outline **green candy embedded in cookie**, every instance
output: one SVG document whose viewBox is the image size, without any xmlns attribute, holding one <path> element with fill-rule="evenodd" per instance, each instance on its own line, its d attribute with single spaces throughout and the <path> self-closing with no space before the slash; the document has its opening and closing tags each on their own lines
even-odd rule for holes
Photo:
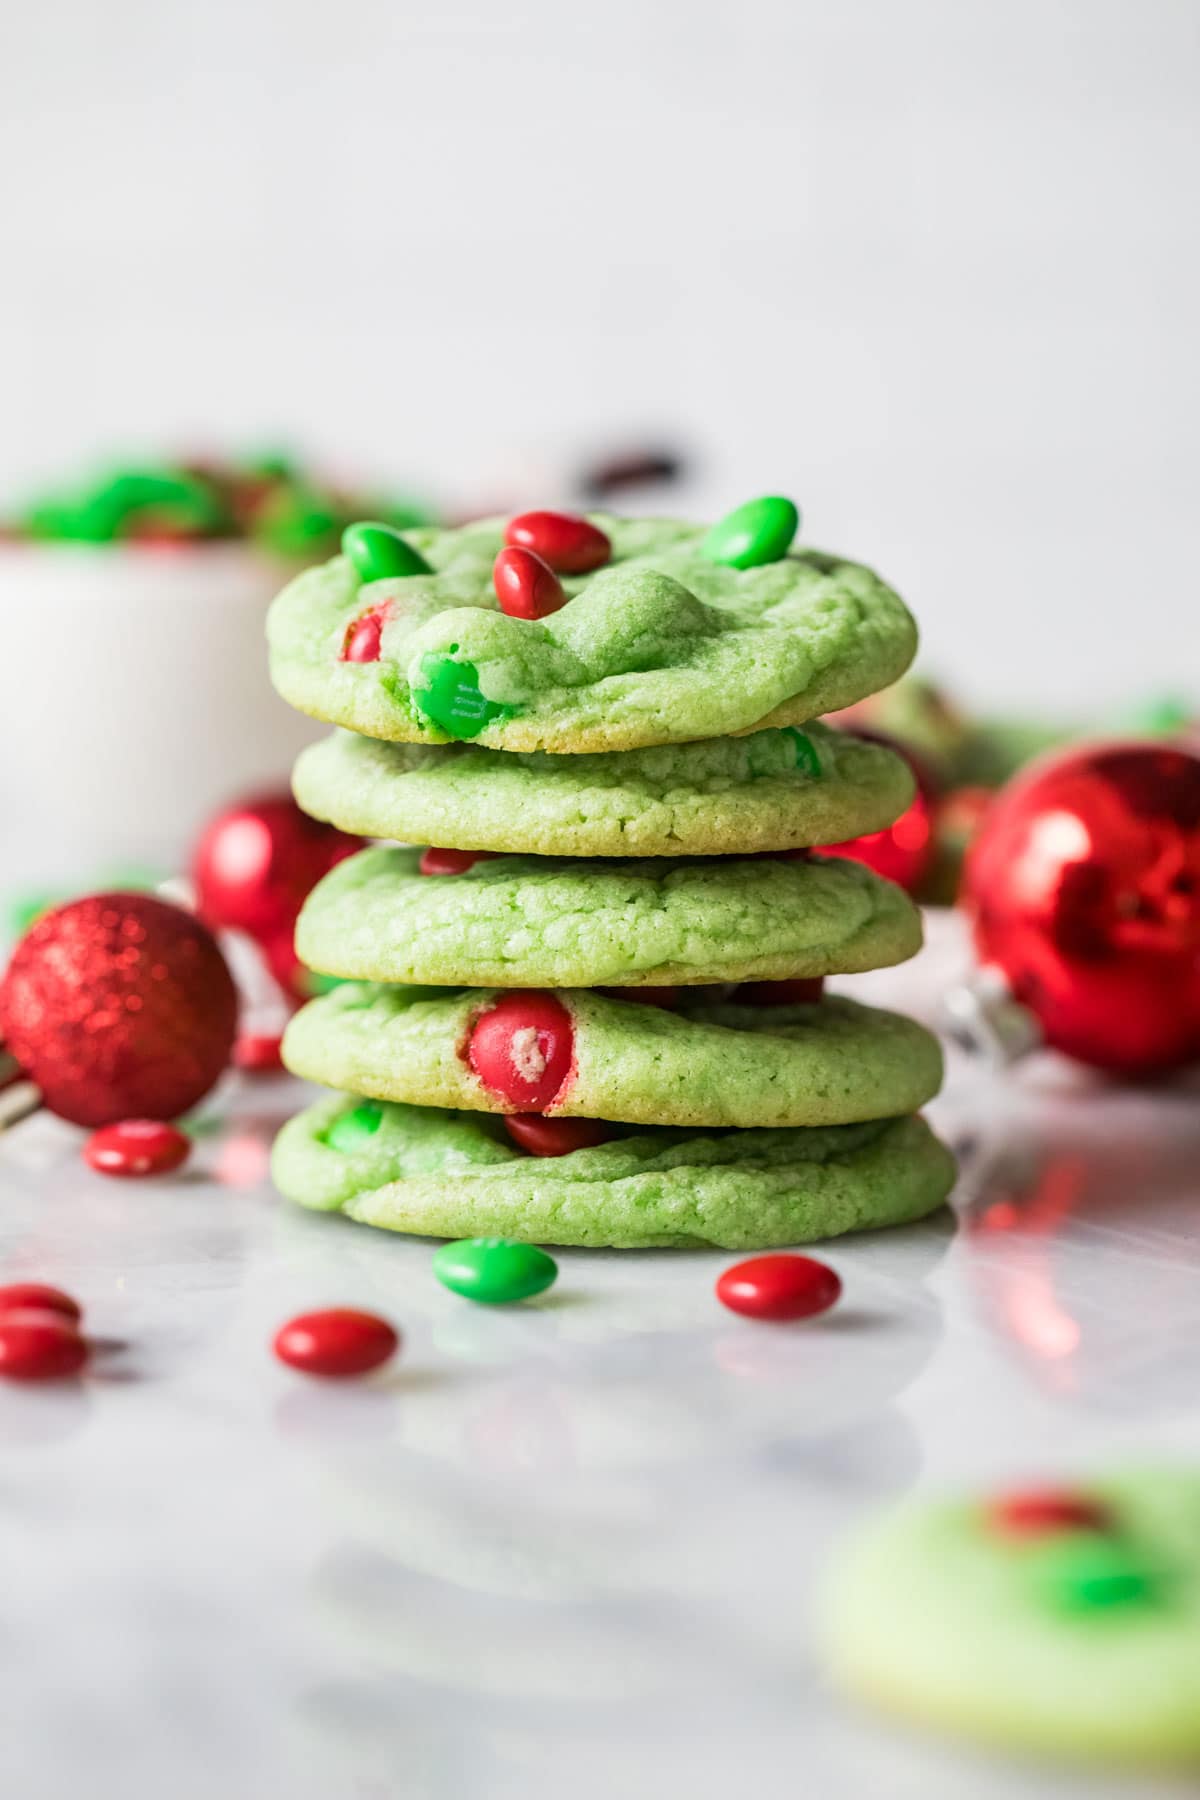
<svg viewBox="0 0 1200 1800">
<path fill-rule="evenodd" d="M 431 566 L 406 538 L 391 525 L 374 521 L 360 521 L 345 527 L 341 541 L 342 552 L 348 559 L 363 584 L 385 579 L 432 574 Z"/>
<path fill-rule="evenodd" d="M 943 1068 L 938 1041 L 915 1021 L 842 998 L 766 1008 L 746 1006 L 699 988 L 682 992 L 676 1011 L 580 989 L 557 991 L 552 997 L 565 1011 L 572 1051 L 567 1077 L 545 1104 L 523 1105 L 485 1083 L 469 1060 L 472 1032 L 502 998 L 502 991 L 411 988 L 350 982 L 303 1007 L 288 1024 L 283 1047 L 284 1063 L 298 1076 L 379 1099 L 486 1112 L 543 1111 L 546 1115 L 666 1125 L 756 1128 L 812 1127 L 897 1116 L 913 1111 L 937 1093 Z M 513 1060 L 539 1051 L 535 1043 L 514 1045 Z"/>
<path fill-rule="evenodd" d="M 415 529 L 405 539 L 431 570 L 386 578 L 377 597 L 390 610 L 377 663 L 346 663 L 341 657 L 347 629 L 360 612 L 360 572 L 345 555 L 296 579 L 275 601 L 268 624 L 273 680 L 283 697 L 305 712 L 381 740 L 435 743 L 467 735 L 503 751 L 600 752 L 728 736 L 768 726 L 797 725 L 848 705 L 899 677 L 912 658 L 917 638 L 912 620 L 896 594 L 863 566 L 812 549 L 784 554 L 781 515 L 774 513 L 732 562 L 711 558 L 704 529 L 681 521 L 593 518 L 612 543 L 612 559 L 597 571 L 562 578 L 569 601 L 547 619 L 518 619 L 500 612 L 492 581 L 493 564 L 504 542 L 505 520 L 482 521 L 453 530 Z"/>
<path fill-rule="evenodd" d="M 1132 1472 L 1088 1484 L 1080 1499 L 1101 1509 L 1111 1522 L 1106 1531 L 1064 1530 L 1051 1518 L 1042 1532 L 995 1530 L 981 1506 L 968 1500 L 908 1504 L 885 1517 L 852 1546 L 830 1588 L 826 1636 L 834 1674 L 850 1692 L 903 1718 L 1020 1753 L 1035 1752 L 1097 1764 L 1200 1766 L 1200 1475 L 1193 1470 Z"/>
<path fill-rule="evenodd" d="M 350 1156 L 330 1146 L 330 1132 L 354 1100 L 334 1095 L 285 1124 L 273 1151 L 273 1176 L 281 1192 L 294 1202 L 389 1230 L 439 1237 L 507 1237 L 540 1244 L 618 1247 L 765 1249 L 907 1222 L 923 1217 L 942 1205 L 953 1181 L 954 1161 L 920 1118 L 886 1120 L 825 1130 L 751 1131 L 701 1134 L 664 1129 L 640 1130 L 597 1146 L 550 1158 L 528 1156 L 509 1140 L 501 1121 L 482 1114 L 385 1105 L 379 1130 Z"/>
<path fill-rule="evenodd" d="M 908 895 L 858 862 L 842 859 L 731 858 L 588 861 L 540 856 L 484 858 L 463 872 L 439 877 L 422 875 L 419 852 L 390 846 L 367 849 L 337 865 L 310 894 L 297 925 L 297 954 L 310 968 L 357 980 L 457 986 L 575 987 L 688 985 L 809 978 L 889 966 L 915 954 L 921 943 L 921 917 Z"/>
<path fill-rule="evenodd" d="M 745 736 L 578 756 L 493 751 L 476 744 L 438 747 L 387 743 L 341 731 L 302 752 L 292 779 L 297 800 L 311 815 L 365 836 L 465 849 L 582 857 L 660 857 L 749 854 L 839 843 L 888 826 L 911 804 L 915 784 L 905 760 L 884 747 L 814 723 L 803 728 L 768 729 Z"/>
<path fill-rule="evenodd" d="M 711 561 L 740 569 L 760 566 L 778 561 L 788 553 L 799 526 L 799 512 L 793 501 L 772 495 L 751 501 L 734 510 L 713 526 L 703 541 L 702 552 Z"/>
</svg>

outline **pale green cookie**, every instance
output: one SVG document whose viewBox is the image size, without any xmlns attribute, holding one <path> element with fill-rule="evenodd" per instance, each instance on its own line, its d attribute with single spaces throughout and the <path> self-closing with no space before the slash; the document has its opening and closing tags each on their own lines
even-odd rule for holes
<svg viewBox="0 0 1200 1800">
<path fill-rule="evenodd" d="M 724 736 L 768 725 L 795 724 L 850 704 L 895 680 L 910 663 L 916 646 L 915 625 L 899 597 L 867 568 L 811 549 L 760 566 L 735 570 L 700 554 L 706 528 L 676 521 L 595 517 L 613 543 L 613 561 L 592 574 L 564 579 L 570 602 L 541 621 L 514 618 L 500 612 L 492 584 L 492 564 L 503 543 L 504 519 L 485 521 L 450 531 L 417 528 L 406 535 L 435 573 L 362 584 L 345 556 L 298 576 L 274 602 L 268 624 L 272 677 L 282 696 L 301 711 L 376 738 L 429 744 L 469 738 L 496 749 L 595 752 Z M 387 607 L 377 662 L 341 661 L 349 629 L 364 613 Z"/>
<path fill-rule="evenodd" d="M 782 861 L 773 858 L 588 862 L 546 857 L 497 857 L 481 861 L 461 874 L 423 877 L 418 871 L 420 852 L 390 847 L 367 850 L 339 864 L 311 893 L 297 924 L 296 951 L 306 966 L 327 974 L 374 981 L 477 987 L 574 987 L 705 984 L 811 977 L 884 967 L 915 954 L 921 943 L 920 913 L 902 890 L 849 859 Z"/>
<path fill-rule="evenodd" d="M 848 1556 L 829 1595 L 828 1638 L 833 1667 L 843 1686 L 873 1703 L 920 1723 L 1017 1751 L 1106 1763 L 1200 1765 L 1200 1475 L 1193 1471 L 1131 1473 L 1071 1486 L 1065 1498 L 1102 1509 L 1092 1526 L 1004 1529 L 1005 1500 L 909 1505 L 873 1528 Z"/>
<path fill-rule="evenodd" d="M 548 1115 L 681 1126 L 808 1127 L 899 1115 L 923 1105 L 939 1088 L 943 1062 L 937 1040 L 913 1020 L 836 997 L 811 1005 L 752 1007 L 685 992 L 676 1011 L 572 988 L 554 995 L 569 1014 L 574 1037 L 573 1063 L 561 1086 L 542 1109 Z M 301 1077 L 372 1097 L 429 1106 L 496 1112 L 523 1110 L 481 1082 L 466 1057 L 473 1026 L 502 996 L 494 990 L 443 990 L 347 983 L 302 1008 L 287 1027 L 282 1051 L 288 1068 Z M 513 1066 L 530 1068 L 517 1059 L 540 1055 L 537 1045 L 517 1042 Z"/>
<path fill-rule="evenodd" d="M 840 843 L 889 825 L 909 806 L 915 789 L 905 760 L 884 747 L 812 723 L 727 738 L 579 756 L 494 751 L 475 745 L 435 746 L 390 744 L 342 731 L 302 752 L 292 777 L 296 798 L 307 813 L 361 835 L 471 850 L 599 857 L 743 854 Z"/>
<path fill-rule="evenodd" d="M 698 1135 L 664 1129 L 638 1131 L 606 1144 L 559 1157 L 530 1157 L 509 1140 L 501 1121 L 483 1116 L 391 1105 L 363 1106 L 338 1095 L 311 1107 L 285 1125 L 274 1145 L 273 1174 L 280 1191 L 294 1202 L 392 1230 L 439 1237 L 497 1235 L 548 1244 L 606 1247 L 716 1247 L 750 1249 L 800 1243 L 915 1220 L 944 1202 L 954 1179 L 953 1160 L 922 1120 L 916 1117 L 822 1130 L 753 1131 Z M 345 1116 L 355 1115 L 343 1150 L 328 1142 Z"/>
</svg>

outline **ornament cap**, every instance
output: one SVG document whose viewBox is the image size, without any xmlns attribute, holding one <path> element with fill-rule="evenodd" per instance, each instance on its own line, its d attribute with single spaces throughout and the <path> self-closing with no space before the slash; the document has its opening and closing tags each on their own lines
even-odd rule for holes
<svg viewBox="0 0 1200 1800">
<path fill-rule="evenodd" d="M 1015 999 L 1004 972 L 997 964 L 987 964 L 948 990 L 942 1002 L 944 1028 L 951 1039 L 970 1054 L 997 1069 L 1007 1068 L 1042 1045 L 1040 1026 L 1031 1011 Z"/>
</svg>

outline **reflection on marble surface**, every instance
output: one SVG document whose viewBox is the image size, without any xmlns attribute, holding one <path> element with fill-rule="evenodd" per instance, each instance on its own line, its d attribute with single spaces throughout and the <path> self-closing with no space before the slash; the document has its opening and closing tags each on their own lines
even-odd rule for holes
<svg viewBox="0 0 1200 1800">
<path fill-rule="evenodd" d="M 711 1294 L 724 1255 L 562 1253 L 556 1289 L 518 1310 L 474 1309 L 431 1279 L 429 1246 L 282 1208 L 262 1178 L 271 1134 L 299 1097 L 286 1079 L 235 1083 L 214 1104 L 187 1179 L 120 1185 L 87 1172 L 67 1128 L 36 1118 L 0 1143 L 0 1265 L 6 1278 L 46 1278 L 77 1292 L 108 1349 L 84 1385 L 46 1393 L 0 1386 L 0 1507 L 9 1546 L 0 1648 L 15 1731 L 6 1735 L 6 1775 L 31 1796 L 287 1796 L 287 1800 L 524 1800 L 793 1794 L 1006 1800 L 1172 1791 L 1011 1767 L 900 1732 L 843 1708 L 827 1691 L 811 1645 L 812 1609 L 832 1546 L 868 1509 L 917 1485 L 1016 1478 L 1127 1459 L 1195 1456 L 1200 1439 L 1200 1108 L 1187 1084 L 1161 1092 L 1107 1089 L 1045 1059 L 1001 1082 L 956 1061 L 935 1118 L 965 1152 L 959 1216 L 828 1247 L 847 1289 L 839 1311 L 797 1327 L 764 1326 L 724 1313 Z M 272 1362 L 267 1343 L 280 1319 L 306 1306 L 343 1302 L 387 1311 L 405 1330 L 403 1356 L 375 1382 L 343 1389 L 307 1383 Z M 915 969 L 867 979 L 876 997 L 934 1004 L 951 940 Z"/>
</svg>

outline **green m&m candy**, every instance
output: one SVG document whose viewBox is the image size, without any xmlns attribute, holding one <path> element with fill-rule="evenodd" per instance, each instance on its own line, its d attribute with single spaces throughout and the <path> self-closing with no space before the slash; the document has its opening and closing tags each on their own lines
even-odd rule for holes
<svg viewBox="0 0 1200 1800">
<path fill-rule="evenodd" d="M 378 1103 L 367 1101 L 339 1115 L 332 1123 L 325 1135 L 325 1143 L 331 1148 L 343 1154 L 353 1154 L 362 1149 L 378 1132 L 382 1119 L 382 1108 Z"/>
<path fill-rule="evenodd" d="M 816 746 L 808 735 L 797 727 L 784 727 L 785 734 L 792 739 L 795 749 L 795 765 L 797 769 L 813 777 L 820 777 L 822 773 L 821 761 Z"/>
<path fill-rule="evenodd" d="M 1154 1604 L 1164 1596 L 1161 1572 L 1149 1568 L 1120 1541 L 1082 1537 L 1048 1551 L 1038 1570 L 1043 1590 L 1066 1612 L 1084 1612 L 1134 1605 Z"/>
<path fill-rule="evenodd" d="M 508 1304 L 529 1298 L 548 1289 L 557 1276 L 557 1265 L 546 1252 L 531 1244 L 496 1238 L 473 1238 L 445 1244 L 434 1254 L 433 1263 L 435 1276 L 446 1287 L 462 1296 L 483 1304 Z"/>
<path fill-rule="evenodd" d="M 470 661 L 455 661 L 453 654 L 428 653 L 422 658 L 421 673 L 425 685 L 412 688 L 412 698 L 417 710 L 423 717 L 455 739 L 464 740 L 474 738 L 491 722 L 508 714 L 513 709 L 485 697 L 480 687 L 477 667 Z"/>
<path fill-rule="evenodd" d="M 711 528 L 700 546 L 701 554 L 712 562 L 740 569 L 755 567 L 779 561 L 787 554 L 799 526 L 800 516 L 796 505 L 786 498 L 769 496 L 747 502 L 728 514 Z"/>
<path fill-rule="evenodd" d="M 392 526 L 379 522 L 363 521 L 348 525 L 342 535 L 341 547 L 363 583 L 392 578 L 431 574 L 431 567 L 415 548 Z"/>
</svg>

